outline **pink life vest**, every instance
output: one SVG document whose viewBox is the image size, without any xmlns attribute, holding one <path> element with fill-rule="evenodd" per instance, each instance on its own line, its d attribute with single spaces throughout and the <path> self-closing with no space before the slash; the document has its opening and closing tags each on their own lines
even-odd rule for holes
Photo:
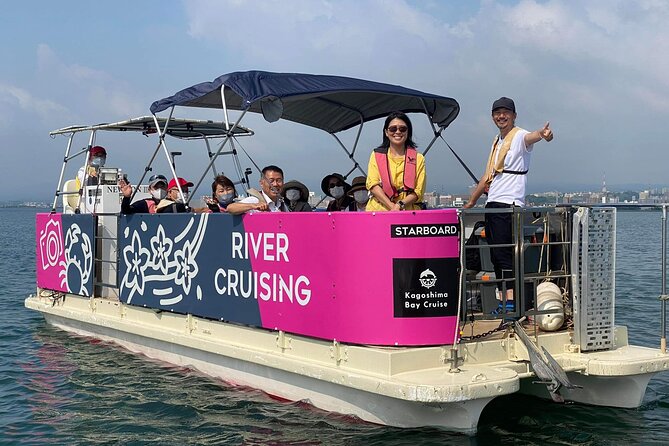
<svg viewBox="0 0 669 446">
<path fill-rule="evenodd" d="M 403 187 L 397 191 L 391 180 L 387 153 L 389 148 L 378 148 L 374 150 L 377 165 L 381 179 L 382 184 L 382 188 L 385 194 L 391 199 L 398 197 L 403 192 L 408 193 L 414 191 L 416 184 L 416 178 L 417 152 L 414 147 L 408 146 L 405 151 L 405 160 L 403 178 Z"/>
<path fill-rule="evenodd" d="M 145 201 L 147 205 L 148 211 L 150 214 L 154 214 L 157 213 L 156 208 L 156 204 L 154 200 L 152 199 L 145 199 Z"/>
</svg>

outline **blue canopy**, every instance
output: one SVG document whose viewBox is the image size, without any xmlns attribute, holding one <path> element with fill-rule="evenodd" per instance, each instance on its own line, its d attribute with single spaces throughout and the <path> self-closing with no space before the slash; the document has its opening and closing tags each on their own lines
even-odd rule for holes
<svg viewBox="0 0 669 446">
<path fill-rule="evenodd" d="M 226 108 L 236 110 L 246 110 L 263 114 L 266 120 L 272 122 L 281 118 L 324 130 L 330 133 L 336 133 L 353 127 L 361 123 L 387 116 L 391 111 L 402 111 L 406 113 L 426 113 L 433 123 L 442 128 L 447 127 L 459 114 L 459 105 L 456 100 L 394 85 L 338 76 L 316 75 L 293 73 L 278 73 L 257 71 L 227 73 L 210 82 L 204 82 L 182 90 L 171 96 L 152 103 L 150 110 L 155 114 L 177 105 L 182 106 L 210 108 L 223 108 L 220 88 L 224 85 Z"/>
</svg>

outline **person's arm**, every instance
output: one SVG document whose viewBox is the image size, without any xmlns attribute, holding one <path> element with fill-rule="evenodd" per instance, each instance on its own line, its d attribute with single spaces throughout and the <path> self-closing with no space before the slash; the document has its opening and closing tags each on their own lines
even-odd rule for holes
<svg viewBox="0 0 669 446">
<path fill-rule="evenodd" d="M 148 212 L 148 207 L 146 206 L 146 210 L 144 211 L 138 208 L 137 203 L 131 204 L 132 186 L 121 177 L 118 182 L 119 189 L 123 196 L 121 204 L 121 213 L 124 214 L 129 215 L 143 212 Z M 145 205 L 147 203 L 142 203 Z"/>
<path fill-rule="evenodd" d="M 549 122 L 546 123 L 543 128 L 532 132 L 527 133 L 524 137 L 524 140 L 526 147 L 531 145 L 542 140 L 543 139 L 549 142 L 553 139 L 553 133 L 549 126 Z"/>
<path fill-rule="evenodd" d="M 392 211 L 395 204 L 387 197 L 383 191 L 381 186 L 378 184 L 371 187 L 370 191 L 375 198 L 385 207 Z M 399 210 L 399 204 L 397 208 Z"/>
<path fill-rule="evenodd" d="M 390 202 L 392 206 L 391 206 L 390 210 L 402 210 L 399 201 L 403 201 L 405 209 L 410 207 L 412 205 L 418 201 L 418 197 L 415 192 L 411 192 L 407 194 L 406 194 L 404 198 L 395 203 L 391 202 Z"/>
<path fill-rule="evenodd" d="M 235 202 L 229 204 L 226 209 L 228 213 L 234 215 L 239 215 L 251 211 L 268 211 L 269 209 L 268 204 L 261 204 L 257 198 L 253 197 L 247 197 L 242 200 Z"/>
<path fill-rule="evenodd" d="M 480 180 L 468 201 L 463 207 L 464 209 L 472 208 L 480 197 L 485 191 L 487 184 L 487 176 L 484 174 Z"/>
</svg>

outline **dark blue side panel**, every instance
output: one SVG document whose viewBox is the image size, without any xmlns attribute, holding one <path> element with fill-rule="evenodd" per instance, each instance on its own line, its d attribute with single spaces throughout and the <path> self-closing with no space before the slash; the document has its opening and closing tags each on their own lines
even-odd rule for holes
<svg viewBox="0 0 669 446">
<path fill-rule="evenodd" d="M 129 304 L 198 315 L 214 319 L 225 319 L 251 325 L 261 325 L 258 303 L 253 297 L 243 298 L 230 298 L 219 295 L 216 288 L 217 270 L 230 269 L 251 273 L 251 262 L 247 259 L 232 258 L 232 232 L 244 234 L 242 218 L 223 214 L 137 214 L 119 217 L 119 256 L 120 300 Z"/>
</svg>

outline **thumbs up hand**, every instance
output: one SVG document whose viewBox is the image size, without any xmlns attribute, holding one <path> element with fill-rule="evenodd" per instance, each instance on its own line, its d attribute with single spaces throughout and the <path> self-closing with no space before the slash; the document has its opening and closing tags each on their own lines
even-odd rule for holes
<svg viewBox="0 0 669 446">
<path fill-rule="evenodd" d="M 543 128 L 538 131 L 540 136 L 549 143 L 553 138 L 553 133 L 551 129 L 549 127 L 549 122 L 546 122 L 546 123 Z"/>
</svg>

